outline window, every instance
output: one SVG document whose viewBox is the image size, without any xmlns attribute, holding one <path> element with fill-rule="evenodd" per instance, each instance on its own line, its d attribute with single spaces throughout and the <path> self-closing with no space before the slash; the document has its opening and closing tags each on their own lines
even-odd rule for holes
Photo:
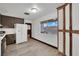
<svg viewBox="0 0 79 59">
<path fill-rule="evenodd" d="M 49 27 L 57 27 L 58 26 L 57 21 L 51 21 L 53 22 L 48 22 L 47 25 Z"/>
<path fill-rule="evenodd" d="M 53 30 L 57 30 L 58 22 L 57 20 L 53 20 L 49 21 L 45 21 L 41 22 L 41 32 L 44 33 L 52 32 Z"/>
</svg>

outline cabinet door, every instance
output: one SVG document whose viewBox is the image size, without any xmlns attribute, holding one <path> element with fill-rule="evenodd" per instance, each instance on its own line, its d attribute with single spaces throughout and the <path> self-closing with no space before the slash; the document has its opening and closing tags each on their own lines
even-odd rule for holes
<svg viewBox="0 0 79 59">
<path fill-rule="evenodd" d="M 6 43 L 7 45 L 14 44 L 16 40 L 16 38 L 15 34 L 8 34 L 10 35 L 6 35 Z"/>
<path fill-rule="evenodd" d="M 15 19 L 15 24 L 24 24 L 24 19 L 17 18 L 13 18 Z"/>
<path fill-rule="evenodd" d="M 14 18 L 13 17 L 3 16 L 2 17 L 2 23 L 3 27 L 8 28 L 14 28 Z"/>
<path fill-rule="evenodd" d="M 2 15 L 2 25 L 7 28 L 14 28 L 14 24 L 19 23 L 19 24 L 23 24 L 24 23 L 24 19 L 18 18 L 7 16 Z"/>
</svg>

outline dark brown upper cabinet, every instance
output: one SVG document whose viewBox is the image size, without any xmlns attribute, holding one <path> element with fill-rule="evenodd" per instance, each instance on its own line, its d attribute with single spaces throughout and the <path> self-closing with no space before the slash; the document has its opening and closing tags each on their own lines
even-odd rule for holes
<svg viewBox="0 0 79 59">
<path fill-rule="evenodd" d="M 20 24 L 24 24 L 24 19 L 19 18 L 15 18 L 15 25 L 16 23 Z"/>
<path fill-rule="evenodd" d="M 2 16 L 2 23 L 3 27 L 9 28 L 13 28 L 14 26 L 14 18 L 5 16 Z"/>
<path fill-rule="evenodd" d="M 14 28 L 14 24 L 19 23 L 19 24 L 23 24 L 24 23 L 24 19 L 20 18 L 13 17 L 9 16 L 2 15 L 2 23 L 3 27 L 8 28 Z"/>
</svg>

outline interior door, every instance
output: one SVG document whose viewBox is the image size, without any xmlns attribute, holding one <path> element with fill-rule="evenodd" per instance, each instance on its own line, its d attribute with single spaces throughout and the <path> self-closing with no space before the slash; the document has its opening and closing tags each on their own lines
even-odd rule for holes
<svg viewBox="0 0 79 59">
<path fill-rule="evenodd" d="M 59 51 L 63 53 L 64 55 L 68 55 L 68 56 L 72 54 L 72 44 L 71 46 L 72 42 L 72 32 L 71 34 L 72 30 L 72 25 L 71 12 L 72 12 L 71 9 L 71 4 L 64 4 L 64 5 L 59 7 L 58 9 L 58 13 L 59 27 Z"/>
<path fill-rule="evenodd" d="M 64 42 L 63 37 L 63 9 L 60 9 L 58 12 L 58 16 L 59 28 L 59 44 L 58 48 L 59 52 L 64 53 L 63 49 L 64 45 L 63 47 L 63 40 Z"/>
<path fill-rule="evenodd" d="M 65 31 L 66 29 L 65 34 L 65 55 L 69 55 L 68 56 L 70 55 L 70 50 L 69 52 L 70 48 L 70 4 L 67 4 L 65 7 Z"/>
</svg>

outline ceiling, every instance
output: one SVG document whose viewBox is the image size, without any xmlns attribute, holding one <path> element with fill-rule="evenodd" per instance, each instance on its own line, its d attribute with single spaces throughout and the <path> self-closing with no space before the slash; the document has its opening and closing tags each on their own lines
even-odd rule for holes
<svg viewBox="0 0 79 59">
<path fill-rule="evenodd" d="M 28 18 L 26 19 L 33 20 L 39 18 L 48 14 L 53 13 L 57 11 L 56 8 L 62 5 L 61 3 L 0 3 L 0 13 L 4 14 L 5 15 L 14 16 L 24 18 Z M 36 6 L 38 9 L 39 7 L 39 12 L 35 13 L 30 13 L 30 15 L 25 15 L 24 12 L 29 12 L 29 8 L 30 9 L 33 7 Z"/>
</svg>

